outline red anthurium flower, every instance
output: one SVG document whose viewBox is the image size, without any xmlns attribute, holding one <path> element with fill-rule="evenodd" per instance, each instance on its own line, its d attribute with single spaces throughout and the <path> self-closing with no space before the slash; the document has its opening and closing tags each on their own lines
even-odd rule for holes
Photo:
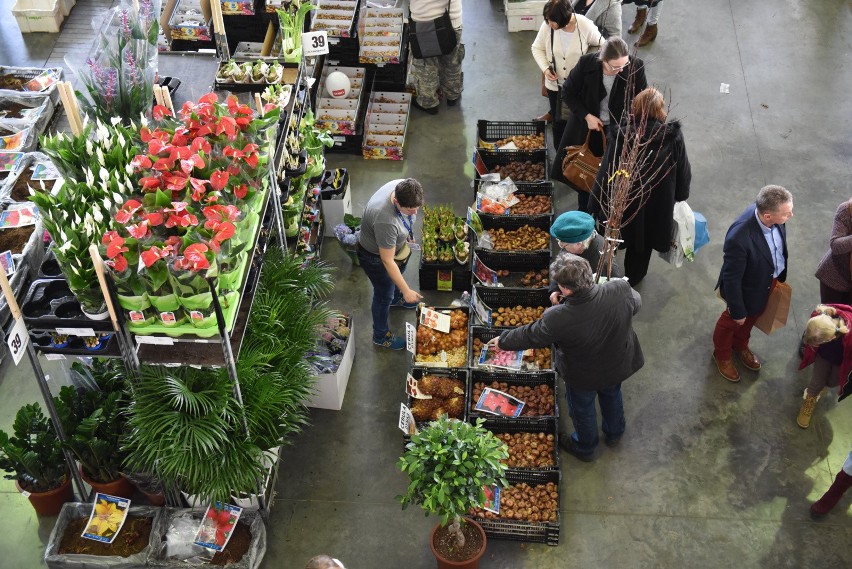
<svg viewBox="0 0 852 569">
<path fill-rule="evenodd" d="M 190 177 L 189 179 L 192 190 L 192 200 L 197 202 L 202 199 L 206 192 L 206 181 L 201 179 Z"/>
<path fill-rule="evenodd" d="M 193 152 L 197 152 L 202 151 L 208 155 L 211 151 L 211 146 L 209 142 L 205 138 L 201 137 L 197 137 L 193 139 L 190 148 Z"/>
<path fill-rule="evenodd" d="M 105 264 L 120 273 L 124 272 L 128 267 L 128 262 L 126 258 L 122 255 L 117 257 L 114 259 L 105 261 Z"/>
<path fill-rule="evenodd" d="M 237 221 L 241 213 L 240 209 L 234 205 L 227 205 L 221 207 L 221 211 L 223 218 L 228 220 L 232 222 Z"/>
<path fill-rule="evenodd" d="M 161 248 L 153 246 L 149 249 L 141 252 L 140 257 L 146 268 L 150 268 L 155 262 L 170 255 L 172 251 L 169 247 Z"/>
<path fill-rule="evenodd" d="M 164 221 L 163 214 L 159 212 L 155 212 L 145 215 L 143 218 L 149 226 L 153 227 L 157 226 L 162 225 Z"/>
<path fill-rule="evenodd" d="M 257 168 L 259 160 L 259 156 L 256 152 L 246 156 L 245 161 L 248 166 L 252 168 Z"/>
<path fill-rule="evenodd" d="M 148 150 L 149 154 L 155 156 L 160 154 L 164 150 L 169 148 L 171 146 L 159 139 L 151 139 L 148 143 Z"/>
<path fill-rule="evenodd" d="M 102 242 L 107 245 L 107 256 L 109 259 L 113 259 L 123 253 L 130 250 L 124 246 L 125 239 L 118 235 L 117 231 L 111 231 L 106 233 L 102 239 Z"/>
<path fill-rule="evenodd" d="M 153 169 L 159 171 L 166 171 L 170 170 L 174 168 L 174 160 L 169 158 L 159 158 L 153 165 Z"/>
<path fill-rule="evenodd" d="M 210 124 L 206 124 L 199 127 L 195 132 L 195 137 L 202 137 L 207 136 L 213 133 L 213 129 Z"/>
<path fill-rule="evenodd" d="M 216 231 L 213 237 L 214 242 L 220 243 L 226 240 L 231 238 L 235 233 L 235 227 L 232 223 L 228 222 L 225 222 L 218 224 L 215 230 Z"/>
<path fill-rule="evenodd" d="M 142 142 L 147 143 L 153 138 L 151 131 L 146 127 L 142 127 L 139 132 L 140 132 L 140 137 Z"/>
<path fill-rule="evenodd" d="M 140 202 L 131 199 L 126 201 L 114 216 L 116 221 L 121 224 L 125 224 L 129 222 L 135 212 L 141 208 L 142 204 Z"/>
<path fill-rule="evenodd" d="M 127 230 L 133 238 L 140 239 L 150 236 L 150 233 L 147 220 L 143 220 L 139 222 L 139 223 L 127 226 Z"/>
<path fill-rule="evenodd" d="M 197 154 L 192 154 L 186 159 L 181 159 L 181 169 L 187 174 L 191 173 L 193 168 L 204 168 L 205 164 L 204 160 Z"/>
<path fill-rule="evenodd" d="M 183 175 L 179 173 L 164 173 L 162 177 L 166 185 L 167 189 L 174 191 L 179 191 L 185 188 L 187 181 L 188 177 Z"/>
<path fill-rule="evenodd" d="M 172 236 L 166 239 L 165 244 L 166 245 L 165 250 L 170 254 L 175 253 L 178 249 L 182 243 L 182 239 L 178 236 Z"/>
<path fill-rule="evenodd" d="M 224 172 L 220 170 L 216 170 L 211 174 L 210 179 L 210 183 L 214 190 L 220 191 L 224 189 L 228 182 L 230 174 L 228 172 Z"/>
<path fill-rule="evenodd" d="M 166 116 L 172 116 L 172 112 L 169 109 L 162 105 L 155 105 L 153 109 L 153 118 L 158 121 L 163 119 Z"/>
<path fill-rule="evenodd" d="M 248 190 L 246 184 L 242 184 L 235 188 L 234 189 L 234 195 L 239 199 L 243 199 L 246 197 Z"/>
<path fill-rule="evenodd" d="M 232 163 L 227 166 L 226 170 L 230 175 L 237 176 L 241 173 L 241 169 L 236 163 Z"/>
<path fill-rule="evenodd" d="M 150 158 L 146 155 L 138 155 L 133 158 L 130 164 L 136 168 L 144 169 L 152 167 L 152 162 Z"/>
<path fill-rule="evenodd" d="M 249 143 L 244 146 L 242 150 L 247 155 L 251 153 L 256 153 L 259 149 L 258 145 L 253 143 Z"/>
<path fill-rule="evenodd" d="M 191 269 L 197 271 L 209 268 L 210 264 L 204 254 L 209 250 L 208 246 L 202 243 L 195 243 L 190 245 L 185 249 L 183 254 L 186 263 L 188 263 Z"/>
<path fill-rule="evenodd" d="M 185 146 L 189 143 L 188 130 L 184 127 L 178 127 L 175 132 L 172 138 L 171 143 L 176 146 Z"/>
<path fill-rule="evenodd" d="M 198 103 L 214 103 L 218 101 L 218 97 L 216 93 L 211 92 L 204 95 L 199 99 Z"/>
<path fill-rule="evenodd" d="M 216 127 L 215 131 L 217 135 L 226 134 L 229 140 L 233 140 L 236 136 L 237 127 L 235 119 L 232 117 L 225 116 L 220 118 L 220 120 Z"/>
<path fill-rule="evenodd" d="M 106 232 L 102 238 L 102 244 L 107 244 L 111 242 L 115 238 L 119 237 L 118 232 L 113 230 L 114 231 L 110 231 Z"/>
<path fill-rule="evenodd" d="M 144 177 L 139 179 L 142 189 L 148 191 L 157 189 L 161 187 L 161 182 L 160 178 L 156 177 Z"/>
</svg>

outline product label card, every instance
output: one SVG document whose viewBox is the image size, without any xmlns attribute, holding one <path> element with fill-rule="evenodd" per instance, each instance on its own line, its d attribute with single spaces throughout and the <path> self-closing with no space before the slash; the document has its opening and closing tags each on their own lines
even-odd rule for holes
<svg viewBox="0 0 852 569">
<path fill-rule="evenodd" d="M 450 331 L 451 319 L 449 314 L 443 313 L 430 308 L 423 308 L 420 314 L 420 323 L 428 327 L 444 333 L 449 333 Z"/>
<path fill-rule="evenodd" d="M 416 399 L 432 399 L 432 395 L 427 395 L 422 393 L 419 388 L 418 382 L 411 374 L 407 374 L 406 391 L 409 396 Z"/>
<path fill-rule="evenodd" d="M 523 363 L 524 351 L 505 351 L 497 349 L 493 346 L 485 345 L 481 351 L 478 363 L 480 367 L 491 367 L 515 370 L 520 370 Z"/>
<path fill-rule="evenodd" d="M 81 537 L 105 543 L 111 544 L 117 536 L 126 520 L 130 505 L 130 500 L 123 498 L 97 493 L 88 522 Z"/>
<path fill-rule="evenodd" d="M 405 325 L 406 339 L 406 348 L 412 355 L 416 355 L 416 329 L 413 324 L 407 321 Z"/>
<path fill-rule="evenodd" d="M 221 551 L 225 548 L 242 513 L 242 508 L 228 504 L 217 503 L 208 507 L 201 525 L 194 539 L 194 543 L 211 550 Z"/>
<path fill-rule="evenodd" d="M 0 229 L 15 228 L 27 226 L 35 224 L 39 216 L 37 207 L 31 203 L 11 203 L 7 209 L 0 214 Z"/>
<path fill-rule="evenodd" d="M 500 487 L 495 484 L 495 485 L 483 487 L 486 499 L 482 508 L 496 514 L 500 514 L 500 497 L 501 491 Z"/>
<path fill-rule="evenodd" d="M 4 272 L 7 277 L 11 276 L 15 271 L 15 266 L 11 251 L 6 251 L 0 253 L 0 268 L 2 268 Z"/>
<path fill-rule="evenodd" d="M 411 435 L 417 434 L 418 431 L 415 420 L 411 411 L 403 402 L 400 409 L 399 422 L 398 426 L 403 433 L 410 436 Z"/>
<path fill-rule="evenodd" d="M 55 72 L 51 70 L 47 70 L 23 85 L 23 87 L 26 91 L 35 92 L 39 92 L 45 90 L 58 81 L 58 78 Z"/>
<path fill-rule="evenodd" d="M 492 318 L 492 310 L 481 301 L 475 288 L 474 289 L 471 298 L 471 306 L 473 307 L 474 311 L 481 322 L 490 326 Z"/>
<path fill-rule="evenodd" d="M 25 154 L 21 152 L 6 152 L 0 151 L 0 171 L 11 171 L 15 170 Z"/>
<path fill-rule="evenodd" d="M 144 313 L 140 311 L 129 311 L 129 320 L 134 323 L 143 322 L 145 319 Z"/>
<path fill-rule="evenodd" d="M 21 149 L 30 131 L 30 127 L 27 127 L 16 133 L 6 136 L 0 137 L 0 150 L 16 151 Z"/>
<path fill-rule="evenodd" d="M 96 335 L 94 330 L 91 328 L 79 328 L 63 327 L 59 327 L 55 329 L 57 333 L 62 335 L 84 337 L 92 337 Z"/>
<path fill-rule="evenodd" d="M 475 410 L 491 414 L 515 418 L 520 416 L 525 404 L 524 402 L 501 391 L 490 388 L 485 388 L 475 406 Z"/>
<path fill-rule="evenodd" d="M 52 162 L 40 162 L 34 165 L 32 176 L 31 174 L 31 180 L 56 180 L 62 177 L 61 175 Z"/>
<path fill-rule="evenodd" d="M 176 318 L 173 312 L 161 312 L 160 317 L 161 321 L 165 324 L 172 324 L 176 322 Z"/>
<path fill-rule="evenodd" d="M 484 285 L 489 286 L 498 286 L 498 280 L 496 271 L 492 270 L 483 263 L 476 253 L 473 254 L 473 266 L 474 274 L 479 281 Z"/>
</svg>

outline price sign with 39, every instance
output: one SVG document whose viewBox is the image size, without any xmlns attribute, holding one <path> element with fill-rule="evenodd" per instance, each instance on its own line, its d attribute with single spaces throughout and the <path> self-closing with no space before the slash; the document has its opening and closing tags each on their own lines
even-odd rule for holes
<svg viewBox="0 0 852 569">
<path fill-rule="evenodd" d="M 23 318 L 18 318 L 7 339 L 7 344 L 16 366 L 21 360 L 29 342 L 29 338 Z"/>
<path fill-rule="evenodd" d="M 310 32 L 302 34 L 302 47 L 304 56 L 308 57 L 325 54 L 329 53 L 329 45 L 326 30 Z"/>
</svg>

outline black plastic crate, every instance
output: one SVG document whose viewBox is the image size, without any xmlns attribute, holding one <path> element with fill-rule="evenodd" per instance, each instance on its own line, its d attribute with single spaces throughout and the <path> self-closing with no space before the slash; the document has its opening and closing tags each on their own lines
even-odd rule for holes
<svg viewBox="0 0 852 569">
<path fill-rule="evenodd" d="M 464 393 L 465 407 L 462 417 L 458 419 L 466 422 L 468 413 L 467 402 L 469 398 L 470 381 L 468 380 L 469 370 L 462 368 L 443 368 L 421 367 L 416 366 L 411 369 L 410 373 L 413 378 L 419 381 L 424 375 L 431 375 L 450 378 L 460 380 L 464 385 Z M 403 391 L 405 395 L 407 404 L 410 410 L 414 400 L 407 392 L 405 384 Z M 403 448 L 410 442 L 410 436 L 403 433 Z"/>
<path fill-rule="evenodd" d="M 469 265 L 462 266 L 455 262 L 451 263 L 424 263 L 421 256 L 421 261 L 419 267 L 419 290 L 438 290 L 438 282 L 439 272 L 446 272 L 451 280 L 450 290 L 459 292 L 464 291 L 469 291 L 471 287 L 471 274 Z"/>
<path fill-rule="evenodd" d="M 520 433 L 542 433 L 553 436 L 553 462 L 551 466 L 532 468 L 509 468 L 507 472 L 531 475 L 537 479 L 542 480 L 546 478 L 548 473 L 552 471 L 559 471 L 561 462 L 558 441 L 558 424 L 556 418 L 548 417 L 519 422 L 511 419 L 498 418 L 485 420 L 484 428 L 496 434 L 505 433 L 511 434 Z M 470 421 L 475 422 L 479 417 L 472 417 Z"/>
<path fill-rule="evenodd" d="M 551 306 L 548 290 L 544 288 L 521 288 L 489 287 L 481 285 L 473 285 L 473 289 L 481 302 L 493 311 L 497 311 L 500 307 L 514 307 L 519 306 L 536 308 L 541 307 L 546 308 Z M 477 320 L 484 325 L 497 328 L 509 328 L 518 327 L 525 324 L 517 324 L 513 326 L 498 326 L 480 319 L 478 313 L 474 310 Z"/>
<path fill-rule="evenodd" d="M 531 151 L 509 150 L 492 150 L 480 148 L 475 151 L 474 162 L 477 161 L 476 155 L 488 171 L 499 165 L 506 165 L 512 162 L 524 162 L 529 161 L 535 164 L 544 164 L 544 177 L 539 180 L 518 180 L 516 181 L 545 182 L 550 180 L 550 159 L 546 149 L 535 150 Z M 475 172 L 475 180 L 479 180 L 481 177 L 476 169 Z"/>
<path fill-rule="evenodd" d="M 545 148 L 547 147 L 549 139 L 547 128 L 547 123 L 543 121 L 500 121 L 478 120 L 477 124 L 478 142 L 478 146 L 490 149 L 496 149 L 493 143 L 512 136 L 545 134 Z"/>
<path fill-rule="evenodd" d="M 468 397 L 467 412 L 468 420 L 479 418 L 534 424 L 541 419 L 549 417 L 559 418 L 559 390 L 555 371 L 519 372 L 504 370 L 495 371 L 472 368 L 470 372 L 470 384 L 467 389 Z M 474 387 L 476 383 L 490 384 L 495 381 L 508 384 L 510 386 L 527 386 L 534 387 L 547 384 L 554 392 L 554 415 L 545 415 L 521 416 L 516 418 L 500 417 L 487 413 L 481 413 L 473 410 L 473 406 L 476 402 L 474 398 Z"/>
<path fill-rule="evenodd" d="M 522 369 L 515 372 L 508 370 L 500 370 L 499 368 L 485 367 L 480 367 L 478 364 L 480 354 L 474 349 L 474 340 L 478 339 L 485 343 L 501 334 L 506 329 L 502 328 L 493 328 L 489 327 L 472 325 L 469 329 L 468 360 L 470 369 L 488 372 L 495 371 L 503 372 L 511 374 L 527 374 L 553 370 L 553 349 L 551 346 L 551 357 L 548 367 L 540 369 Z"/>
<path fill-rule="evenodd" d="M 557 522 L 535 522 L 519 520 L 488 519 L 471 516 L 471 518 L 481 525 L 486 534 L 490 538 L 527 542 L 542 543 L 552 546 L 559 546 L 561 515 L 559 508 L 561 504 L 561 492 L 557 498 Z M 561 473 L 557 470 L 546 472 L 544 476 L 540 477 L 525 473 L 515 472 L 508 473 L 506 477 L 510 484 L 526 483 L 532 486 L 544 485 L 551 482 L 559 486 Z"/>
<path fill-rule="evenodd" d="M 474 252 L 486 267 L 495 271 L 509 271 L 509 276 L 497 276 L 497 282 L 504 287 L 531 289 L 543 287 L 529 287 L 521 285 L 521 280 L 528 271 L 536 271 L 547 270 L 551 261 L 549 251 L 545 250 L 537 252 L 520 253 L 508 252 L 499 252 L 490 250 L 480 249 Z M 475 274 L 471 274 L 473 284 L 482 284 Z M 472 255 L 471 258 L 470 269 L 472 273 L 474 268 Z M 495 285 L 482 285 L 486 287 Z"/>
<path fill-rule="evenodd" d="M 414 324 L 415 329 L 419 326 L 421 307 L 431 308 L 436 311 L 441 312 L 455 310 L 461 310 L 467 314 L 468 318 L 468 327 L 463 329 L 465 333 L 466 343 L 465 349 L 469 348 L 469 338 L 468 332 L 470 321 L 470 308 L 466 306 L 456 307 L 441 307 L 431 306 L 427 304 L 421 304 L 416 311 L 416 316 Z M 415 353 L 413 367 L 420 367 L 432 369 L 467 369 L 467 357 L 464 363 L 458 366 L 436 365 L 443 362 L 430 362 L 416 361 L 417 357 Z M 443 334 L 435 329 L 434 334 Z"/>
<path fill-rule="evenodd" d="M 510 216 L 480 215 L 482 225 L 484 230 L 496 229 L 515 230 L 527 225 L 541 229 L 548 233 L 552 224 L 550 216 Z"/>
<path fill-rule="evenodd" d="M 516 193 L 532 196 L 546 196 L 551 198 L 551 207 L 549 211 L 540 214 L 530 215 L 515 215 L 511 214 L 511 207 L 509 216 L 493 214 L 477 211 L 478 214 L 481 218 L 486 217 L 516 217 L 535 218 L 543 216 L 552 217 L 554 213 L 554 191 L 552 182 L 513 182 L 517 188 Z M 477 193 L 482 183 L 481 179 L 474 180 L 473 193 L 474 202 L 477 198 Z"/>
</svg>

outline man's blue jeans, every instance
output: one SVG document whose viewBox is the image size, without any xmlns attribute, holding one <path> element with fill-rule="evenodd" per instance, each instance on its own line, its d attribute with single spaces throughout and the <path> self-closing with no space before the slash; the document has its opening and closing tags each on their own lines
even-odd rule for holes
<svg viewBox="0 0 852 569">
<path fill-rule="evenodd" d="M 576 443 L 575 447 L 582 453 L 592 454 L 599 441 L 595 401 L 597 397 L 601 410 L 602 420 L 602 429 L 606 436 L 619 437 L 625 432 L 625 421 L 620 382 L 618 385 L 595 391 L 580 390 L 568 387 L 566 395 L 570 414 L 575 431 L 572 437 Z"/>
<path fill-rule="evenodd" d="M 391 304 L 401 297 L 401 293 L 389 276 L 380 257 L 358 247 L 358 255 L 362 268 L 371 282 L 374 290 L 371 308 L 373 324 L 373 341 L 378 342 L 383 341 L 390 331 L 389 314 Z M 400 267 L 401 272 L 405 271 L 405 266 Z"/>
</svg>

